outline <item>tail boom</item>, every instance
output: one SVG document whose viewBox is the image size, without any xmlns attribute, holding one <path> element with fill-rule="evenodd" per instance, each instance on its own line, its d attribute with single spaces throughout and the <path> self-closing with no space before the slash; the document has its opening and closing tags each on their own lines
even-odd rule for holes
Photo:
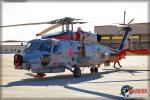
<svg viewBox="0 0 150 100">
<path fill-rule="evenodd" d="M 128 49 L 126 48 L 125 48 L 128 41 L 129 33 L 132 29 L 130 28 L 132 27 L 125 27 L 123 28 L 124 32 L 124 35 L 119 47 L 119 50 Z"/>
</svg>

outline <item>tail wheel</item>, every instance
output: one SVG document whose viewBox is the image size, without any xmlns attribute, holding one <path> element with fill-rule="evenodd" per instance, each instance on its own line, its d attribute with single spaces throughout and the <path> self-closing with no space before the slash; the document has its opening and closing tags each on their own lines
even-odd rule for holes
<svg viewBox="0 0 150 100">
<path fill-rule="evenodd" d="M 81 76 L 81 71 L 79 67 L 75 67 L 73 73 L 74 77 L 77 78 Z"/>
</svg>

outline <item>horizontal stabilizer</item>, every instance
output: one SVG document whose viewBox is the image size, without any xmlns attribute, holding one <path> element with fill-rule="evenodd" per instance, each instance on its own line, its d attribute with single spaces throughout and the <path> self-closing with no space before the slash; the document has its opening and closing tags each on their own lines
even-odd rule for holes
<svg viewBox="0 0 150 100">
<path fill-rule="evenodd" d="M 118 53 L 115 55 L 110 56 L 107 61 L 114 62 L 116 62 L 122 59 L 123 58 L 125 58 L 125 56 L 129 56 L 134 55 L 134 56 L 139 55 L 150 55 L 150 50 L 148 49 L 133 49 L 135 50 L 125 49 L 127 50 L 123 50 Z"/>
<path fill-rule="evenodd" d="M 148 49 L 136 49 L 132 50 L 126 50 L 126 55 L 150 55 L 150 50 Z"/>
</svg>

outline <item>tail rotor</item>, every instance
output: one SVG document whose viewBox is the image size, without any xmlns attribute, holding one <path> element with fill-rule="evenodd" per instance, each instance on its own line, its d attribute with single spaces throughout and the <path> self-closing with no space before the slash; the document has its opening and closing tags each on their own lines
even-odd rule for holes
<svg viewBox="0 0 150 100">
<path fill-rule="evenodd" d="M 119 51 L 124 49 L 128 41 L 129 36 L 129 32 L 132 31 L 131 24 L 134 20 L 134 18 L 130 20 L 126 25 L 126 21 L 125 23 L 126 19 L 126 11 L 124 11 L 124 15 L 123 22 L 122 24 L 119 24 L 120 29 L 115 33 L 117 34 L 121 32 L 125 33 L 123 35 L 123 37 L 119 47 Z"/>
</svg>

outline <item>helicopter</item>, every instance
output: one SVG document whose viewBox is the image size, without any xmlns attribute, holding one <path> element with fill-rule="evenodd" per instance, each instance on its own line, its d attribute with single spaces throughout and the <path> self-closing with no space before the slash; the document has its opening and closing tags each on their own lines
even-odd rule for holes
<svg viewBox="0 0 150 100">
<path fill-rule="evenodd" d="M 81 76 L 81 67 L 90 67 L 90 72 L 93 73 L 97 73 L 98 71 L 98 67 L 103 64 L 107 66 L 109 66 L 111 62 L 116 62 L 120 60 L 125 57 L 128 52 L 132 53 L 141 54 L 150 54 L 150 51 L 147 49 L 134 50 L 130 50 L 126 47 L 129 34 L 132 29 L 129 25 L 124 24 L 124 26 L 120 29 L 124 32 L 123 37 L 117 50 L 100 44 L 101 37 L 99 34 L 88 32 L 82 31 L 84 30 L 78 29 L 77 31 L 73 31 L 73 25 L 78 23 L 82 24 L 87 22 L 78 22 L 82 19 L 78 19 L 69 17 L 63 17 L 65 18 L 53 20 L 49 22 L 32 23 L 22 24 L 13 25 L 1 26 L 4 27 L 9 27 L 27 25 L 49 24 L 54 24 L 53 26 L 49 27 L 41 32 L 36 34 L 36 36 L 40 36 L 42 35 L 41 39 L 34 39 L 28 42 L 28 43 L 22 53 L 18 53 L 14 55 L 14 63 L 15 69 L 22 69 L 31 71 L 33 73 L 38 73 L 33 77 L 43 77 L 47 74 L 44 73 L 50 73 L 63 72 L 67 69 L 72 72 L 74 77 L 77 78 Z M 53 35 L 47 34 L 49 35 L 44 35 L 42 34 L 61 26 L 62 26 L 62 31 L 57 33 Z"/>
<path fill-rule="evenodd" d="M 81 67 L 90 67 L 91 74 L 92 73 L 96 73 L 98 72 L 98 68 L 103 63 L 108 66 L 112 59 L 117 61 L 121 59 L 125 56 L 124 51 L 125 44 L 123 44 L 125 41 L 127 37 L 124 37 L 124 38 L 120 44 L 120 46 L 118 50 L 113 49 L 102 45 L 101 44 L 89 43 L 78 41 L 67 40 L 47 39 L 36 39 L 29 41 L 26 47 L 23 52 L 23 54 L 16 54 L 14 57 L 14 61 L 15 69 L 21 69 L 30 70 L 34 73 L 38 73 L 37 74 L 38 77 L 42 77 L 46 75 L 43 73 L 48 73 L 65 72 L 65 69 L 67 69 L 72 72 L 74 77 L 80 77 L 81 75 Z M 125 30 L 125 34 L 128 35 L 131 30 L 131 28 L 129 27 L 125 27 L 124 30 Z M 94 66 L 97 65 L 98 65 L 98 67 Z"/>
</svg>

